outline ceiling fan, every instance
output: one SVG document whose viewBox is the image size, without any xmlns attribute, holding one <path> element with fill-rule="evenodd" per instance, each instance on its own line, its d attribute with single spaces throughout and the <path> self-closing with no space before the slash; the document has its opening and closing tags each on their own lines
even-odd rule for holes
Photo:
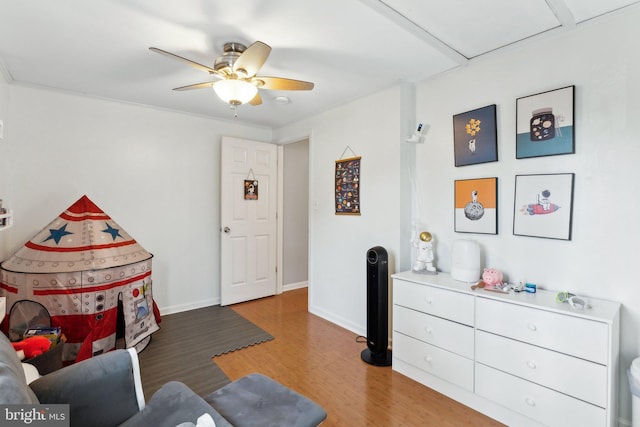
<svg viewBox="0 0 640 427">
<path fill-rule="evenodd" d="M 148 48 L 152 51 L 183 62 L 197 69 L 207 72 L 217 80 L 174 88 L 173 90 L 180 91 L 213 87 L 216 94 L 233 108 L 243 104 L 259 105 L 263 102 L 257 89 L 280 90 L 313 90 L 314 84 L 309 82 L 278 77 L 257 76 L 256 74 L 266 61 L 271 51 L 271 47 L 261 41 L 256 41 L 248 47 L 240 43 L 235 42 L 225 43 L 222 55 L 215 59 L 213 67 L 209 67 L 158 48 L 152 47 Z"/>
</svg>

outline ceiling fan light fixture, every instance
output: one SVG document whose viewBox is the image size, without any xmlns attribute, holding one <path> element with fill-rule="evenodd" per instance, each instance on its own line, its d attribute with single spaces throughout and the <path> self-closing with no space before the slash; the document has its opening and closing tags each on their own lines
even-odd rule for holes
<svg viewBox="0 0 640 427">
<path fill-rule="evenodd" d="M 239 105 L 247 103 L 255 97 L 258 91 L 257 87 L 250 83 L 242 80 L 232 79 L 217 81 L 213 86 L 213 88 L 218 97 L 230 105 Z"/>
</svg>

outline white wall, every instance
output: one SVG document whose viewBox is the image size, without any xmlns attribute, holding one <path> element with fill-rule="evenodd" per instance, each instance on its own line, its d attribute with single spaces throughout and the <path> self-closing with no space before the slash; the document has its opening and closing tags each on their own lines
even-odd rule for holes
<svg viewBox="0 0 640 427">
<path fill-rule="evenodd" d="M 271 130 L 144 107 L 40 89 L 9 85 L 10 104 L 5 123 L 10 137 L 0 144 L 2 161 L 5 165 L 0 175 L 15 214 L 14 227 L 3 233 L 0 238 L 7 241 L 7 247 L 0 259 L 4 259 L 85 193 L 154 256 L 153 269 L 154 297 L 163 314 L 219 303 L 219 157 L 221 136 L 226 135 L 265 141 L 271 140 Z"/>
<path fill-rule="evenodd" d="M 466 67 L 422 83 L 417 87 L 417 115 L 431 125 L 425 144 L 417 147 L 417 174 L 419 217 L 438 236 L 437 255 L 439 269 L 450 271 L 450 248 L 455 239 L 472 238 L 480 243 L 486 265 L 503 270 L 511 281 L 525 280 L 551 290 L 567 290 L 577 294 L 614 300 L 622 303 L 621 326 L 620 413 L 623 419 L 630 420 L 630 395 L 625 371 L 633 358 L 640 354 L 640 292 L 637 279 L 640 198 L 634 197 L 638 189 L 638 160 L 640 156 L 638 121 L 640 114 L 640 57 L 635 53 L 640 39 L 640 8 L 636 7 L 590 24 L 581 25 L 577 31 L 531 42 L 524 47 L 475 61 Z M 569 85 L 576 85 L 575 115 L 576 137 L 576 154 L 520 160 L 515 160 L 515 108 L 516 98 Z M 513 236 L 514 175 L 519 174 L 575 172 L 575 182 L 572 241 L 565 241 Z M 498 236 L 455 233 L 453 219 L 453 180 L 493 176 L 499 178 L 499 232 Z M 454 168 L 452 115 L 491 104 L 497 104 L 499 162 Z"/>
<path fill-rule="evenodd" d="M 310 135 L 310 197 L 309 310 L 342 326 L 361 334 L 366 333 L 366 253 L 369 248 L 380 245 L 386 248 L 392 261 L 397 260 L 400 247 L 400 153 L 401 135 L 399 110 L 403 98 L 400 88 L 392 88 L 280 129 L 274 133 L 276 141 L 299 135 Z M 340 159 L 347 145 L 361 158 L 361 216 L 335 216 L 334 193 L 335 160 Z M 344 157 L 353 157 L 353 152 L 347 151 Z"/>
<path fill-rule="evenodd" d="M 309 143 L 308 138 L 300 141 L 284 145 L 283 150 L 283 223 L 283 289 L 287 290 L 307 286 L 308 282 L 309 204 Z"/>
</svg>

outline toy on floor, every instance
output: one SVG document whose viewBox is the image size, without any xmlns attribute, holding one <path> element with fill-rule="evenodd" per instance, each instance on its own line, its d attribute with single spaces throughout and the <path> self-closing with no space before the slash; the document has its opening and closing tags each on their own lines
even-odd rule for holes
<svg viewBox="0 0 640 427">
<path fill-rule="evenodd" d="M 47 338 L 43 336 L 34 336 L 23 340 L 18 342 L 13 342 L 11 343 L 14 348 L 21 358 L 21 360 L 25 358 L 29 359 L 33 357 L 38 356 L 49 350 L 51 346 L 51 341 Z"/>
</svg>

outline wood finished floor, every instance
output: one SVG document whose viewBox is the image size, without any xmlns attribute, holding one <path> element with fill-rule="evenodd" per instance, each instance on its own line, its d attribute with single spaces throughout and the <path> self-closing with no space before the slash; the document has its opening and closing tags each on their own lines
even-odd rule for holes
<svg viewBox="0 0 640 427">
<path fill-rule="evenodd" d="M 360 354 L 366 345 L 356 341 L 355 334 L 307 312 L 307 289 L 299 289 L 276 296 L 234 305 L 234 310 L 275 337 L 272 341 L 220 356 L 213 359 L 232 381 L 252 372 L 260 372 L 305 395 L 321 405 L 329 415 L 323 426 L 436 426 L 449 427 L 472 426 L 500 426 L 503 425 L 394 371 L 389 367 L 377 367 L 368 365 L 361 360 Z"/>
</svg>

